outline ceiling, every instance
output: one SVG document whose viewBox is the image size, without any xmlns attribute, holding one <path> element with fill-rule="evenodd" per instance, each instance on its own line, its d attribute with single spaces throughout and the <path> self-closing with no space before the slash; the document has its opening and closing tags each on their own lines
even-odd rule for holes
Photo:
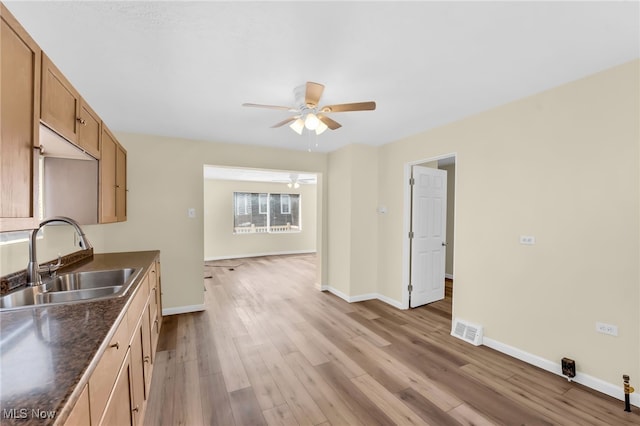
<svg viewBox="0 0 640 426">
<path fill-rule="evenodd" d="M 113 131 L 143 133 L 200 140 L 258 145 L 327 152 L 352 143 L 380 145 L 433 128 L 640 57 L 640 4 L 636 1 L 614 2 L 310 2 L 243 2 L 10 2 L 6 5 Z M 372 100 L 378 102 L 376 111 L 335 113 L 330 116 L 344 126 L 319 136 L 295 133 L 286 126 L 275 129 L 269 127 L 287 117 L 288 112 L 242 107 L 245 102 L 293 106 L 293 88 L 308 81 L 326 84 L 321 105 Z"/>
</svg>

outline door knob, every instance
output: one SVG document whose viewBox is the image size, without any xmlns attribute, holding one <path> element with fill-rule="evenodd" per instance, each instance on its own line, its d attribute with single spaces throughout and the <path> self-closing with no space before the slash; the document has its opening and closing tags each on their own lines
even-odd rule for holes
<svg viewBox="0 0 640 426">
<path fill-rule="evenodd" d="M 446 242 L 442 242 L 441 244 L 442 246 L 446 246 L 448 244 Z"/>
</svg>

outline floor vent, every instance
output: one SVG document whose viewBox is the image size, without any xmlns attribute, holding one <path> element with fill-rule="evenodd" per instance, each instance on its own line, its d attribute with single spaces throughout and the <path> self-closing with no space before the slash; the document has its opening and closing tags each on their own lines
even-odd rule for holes
<svg viewBox="0 0 640 426">
<path fill-rule="evenodd" d="M 453 336 L 461 339 L 476 346 L 482 345 L 483 333 L 483 327 L 479 325 L 469 323 L 465 321 L 459 319 L 455 319 L 452 329 L 451 334 Z"/>
</svg>

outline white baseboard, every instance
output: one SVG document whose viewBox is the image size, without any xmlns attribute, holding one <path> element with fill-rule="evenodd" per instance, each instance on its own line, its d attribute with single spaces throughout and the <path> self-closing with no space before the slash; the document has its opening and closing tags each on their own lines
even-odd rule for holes
<svg viewBox="0 0 640 426">
<path fill-rule="evenodd" d="M 322 285 L 321 288 L 322 291 L 328 291 L 333 294 L 350 303 L 358 302 L 368 300 L 378 299 L 399 309 L 403 309 L 401 302 L 392 299 L 380 294 L 376 293 L 371 293 L 353 296 L 349 296 L 339 290 L 327 285 Z"/>
<path fill-rule="evenodd" d="M 454 279 L 454 278 L 453 274 L 449 274 L 445 273 L 445 278 L 452 280 Z"/>
<path fill-rule="evenodd" d="M 381 294 L 377 294 L 377 299 L 390 305 L 398 309 L 405 310 L 408 308 L 403 306 L 402 302 L 395 300 Z"/>
<path fill-rule="evenodd" d="M 209 257 L 205 257 L 204 261 L 209 261 L 224 260 L 244 258 L 258 257 L 267 256 L 288 255 L 303 254 L 309 254 L 316 253 L 316 250 L 296 250 L 292 251 L 267 252 L 261 253 L 242 254 L 219 256 Z"/>
<path fill-rule="evenodd" d="M 197 305 L 193 305 L 183 306 L 168 308 L 163 308 L 162 313 L 163 316 L 175 315 L 180 314 L 203 311 L 206 309 L 204 304 Z"/>
<path fill-rule="evenodd" d="M 563 377 L 560 363 L 551 361 L 538 356 L 489 338 L 484 337 L 483 341 L 483 345 L 553 373 Z M 576 376 L 571 380 L 620 400 L 624 401 L 624 394 L 622 384 L 618 386 L 589 375 L 580 372 L 576 372 Z M 637 407 L 640 407 L 640 394 L 634 393 L 630 395 L 630 403 Z"/>
</svg>

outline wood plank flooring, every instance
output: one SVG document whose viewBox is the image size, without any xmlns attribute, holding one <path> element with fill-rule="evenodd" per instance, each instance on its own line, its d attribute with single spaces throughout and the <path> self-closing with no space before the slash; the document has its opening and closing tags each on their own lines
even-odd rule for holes
<svg viewBox="0 0 640 426">
<path fill-rule="evenodd" d="M 591 390 L 482 346 L 475 347 L 450 336 L 451 318 L 451 298 L 423 307 L 407 311 L 398 310 L 380 301 L 371 301 L 349 304 L 331 294 L 314 290 L 315 258 L 312 254 L 231 260 L 206 263 L 204 280 L 206 312 L 165 317 L 159 340 L 145 425 L 154 425 L 425 425 L 640 425 L 640 410 L 634 406 L 632 414 L 624 412 L 622 402 Z"/>
</svg>

